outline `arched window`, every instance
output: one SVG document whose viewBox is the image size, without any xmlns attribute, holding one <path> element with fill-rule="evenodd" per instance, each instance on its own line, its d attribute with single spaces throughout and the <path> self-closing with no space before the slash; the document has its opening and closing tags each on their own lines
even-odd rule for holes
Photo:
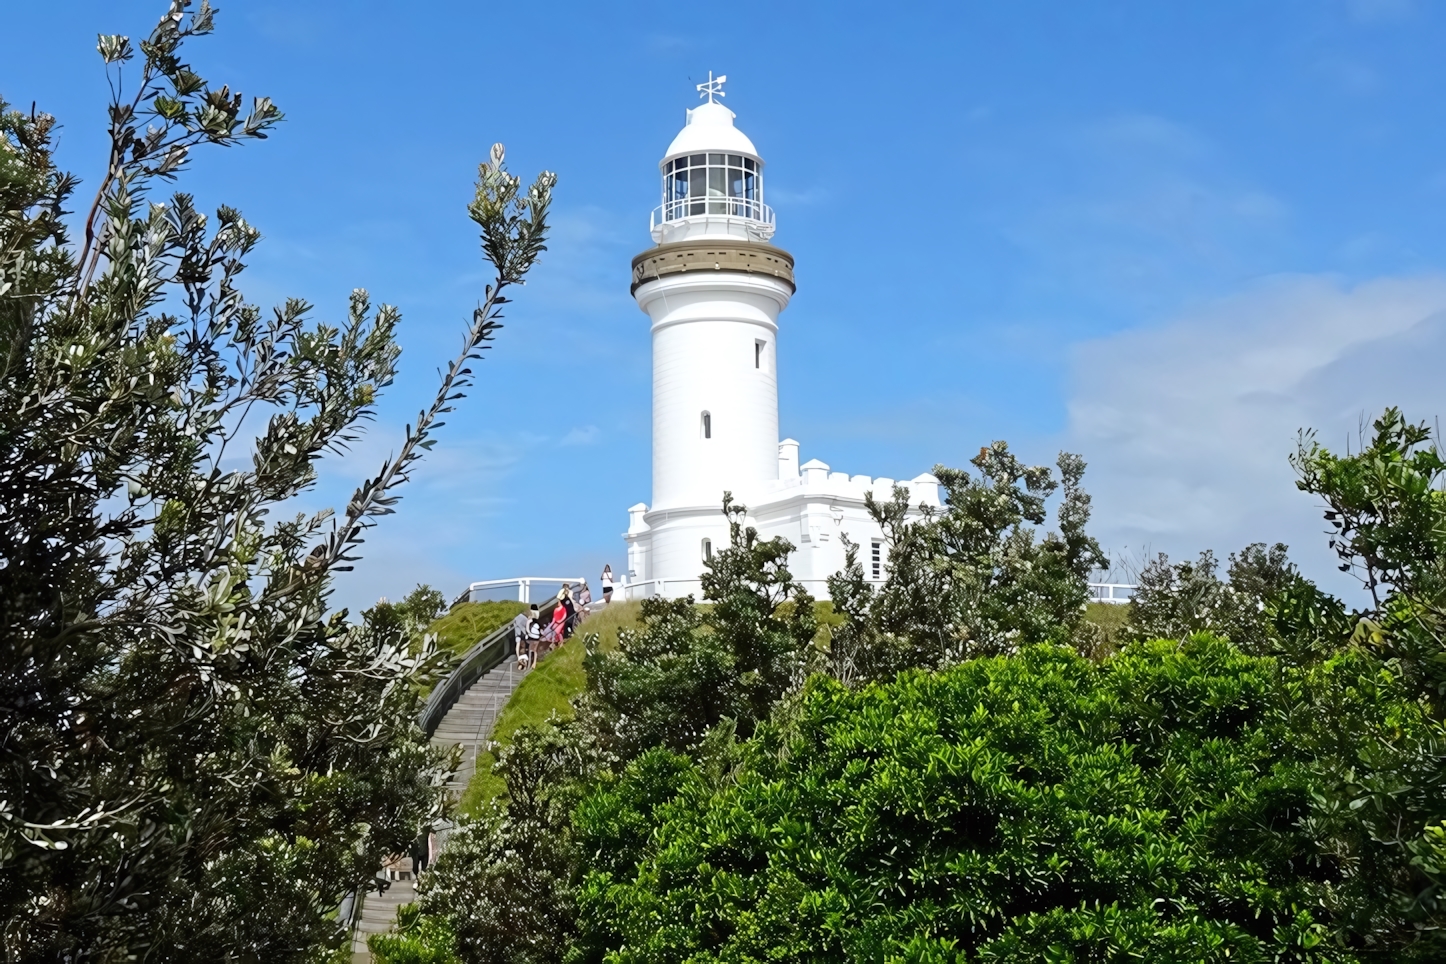
<svg viewBox="0 0 1446 964">
<path fill-rule="evenodd" d="M 701 541 L 702 556 L 703 562 L 710 562 L 713 558 L 713 549 L 711 539 L 705 538 Z"/>
<path fill-rule="evenodd" d="M 710 439 L 712 426 L 711 421 L 711 415 L 707 410 L 701 413 L 701 425 L 702 437 L 705 439 Z"/>
</svg>

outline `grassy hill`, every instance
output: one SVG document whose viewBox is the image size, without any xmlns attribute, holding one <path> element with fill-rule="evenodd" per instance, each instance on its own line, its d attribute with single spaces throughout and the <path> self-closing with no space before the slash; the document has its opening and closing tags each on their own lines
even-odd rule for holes
<svg viewBox="0 0 1446 964">
<path fill-rule="evenodd" d="M 583 690 L 585 682 L 583 641 L 586 634 L 597 633 L 604 650 L 616 647 L 618 630 L 639 626 L 640 602 L 615 603 L 585 620 L 573 638 L 544 658 L 522 681 L 500 714 L 491 737 L 496 743 L 505 746 L 519 727 L 526 725 L 535 726 L 544 724 L 556 714 L 558 718 L 567 719 L 573 715 L 571 700 Z M 492 752 L 485 751 L 478 757 L 476 771 L 458 805 L 462 813 L 470 814 L 505 791 L 504 782 L 491 771 L 496 758 Z"/>
<path fill-rule="evenodd" d="M 486 601 L 461 603 L 429 625 L 425 632 L 437 634 L 439 648 L 459 658 L 472 646 L 528 608 L 527 604 L 515 601 Z"/>
<path fill-rule="evenodd" d="M 1085 620 L 1099 627 L 1104 632 L 1110 651 L 1120 645 L 1118 634 L 1128 619 L 1131 608 L 1128 604 L 1089 602 L 1084 616 Z"/>
</svg>

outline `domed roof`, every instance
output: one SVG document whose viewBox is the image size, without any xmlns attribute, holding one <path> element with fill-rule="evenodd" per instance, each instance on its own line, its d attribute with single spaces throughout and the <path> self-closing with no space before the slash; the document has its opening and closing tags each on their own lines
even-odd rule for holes
<svg viewBox="0 0 1446 964">
<path fill-rule="evenodd" d="M 733 125 L 735 114 L 720 103 L 709 101 L 687 111 L 687 123 L 674 139 L 665 153 L 664 160 L 682 154 L 705 152 L 727 152 L 748 154 L 756 158 L 759 156 L 751 140 Z"/>
</svg>

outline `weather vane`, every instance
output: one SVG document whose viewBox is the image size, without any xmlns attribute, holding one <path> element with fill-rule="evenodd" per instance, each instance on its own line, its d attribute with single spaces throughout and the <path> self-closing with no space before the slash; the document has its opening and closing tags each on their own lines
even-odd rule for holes
<svg viewBox="0 0 1446 964">
<path fill-rule="evenodd" d="M 700 98 L 704 96 L 708 98 L 709 103 L 714 103 L 715 95 L 720 98 L 726 96 L 721 86 L 727 81 L 726 75 L 720 75 L 715 79 L 710 69 L 708 82 L 695 85 L 700 94 Z"/>
</svg>

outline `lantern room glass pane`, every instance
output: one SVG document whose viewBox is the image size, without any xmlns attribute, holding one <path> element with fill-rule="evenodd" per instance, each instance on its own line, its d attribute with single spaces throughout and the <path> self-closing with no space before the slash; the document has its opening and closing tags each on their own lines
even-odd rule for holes
<svg viewBox="0 0 1446 964">
<path fill-rule="evenodd" d="M 729 197 L 743 197 L 743 171 L 739 168 L 730 168 L 728 171 L 728 176 L 727 180 L 728 188 L 727 192 Z"/>
<path fill-rule="evenodd" d="M 664 220 L 670 220 L 704 214 L 717 214 L 761 220 L 766 216 L 762 205 L 761 162 L 742 155 L 709 153 L 675 158 L 664 163 Z"/>
<path fill-rule="evenodd" d="M 726 204 L 720 200 L 726 196 L 726 169 L 722 167 L 710 167 L 708 169 L 708 196 L 710 200 L 709 213 L 720 214 L 728 213 Z"/>
</svg>

